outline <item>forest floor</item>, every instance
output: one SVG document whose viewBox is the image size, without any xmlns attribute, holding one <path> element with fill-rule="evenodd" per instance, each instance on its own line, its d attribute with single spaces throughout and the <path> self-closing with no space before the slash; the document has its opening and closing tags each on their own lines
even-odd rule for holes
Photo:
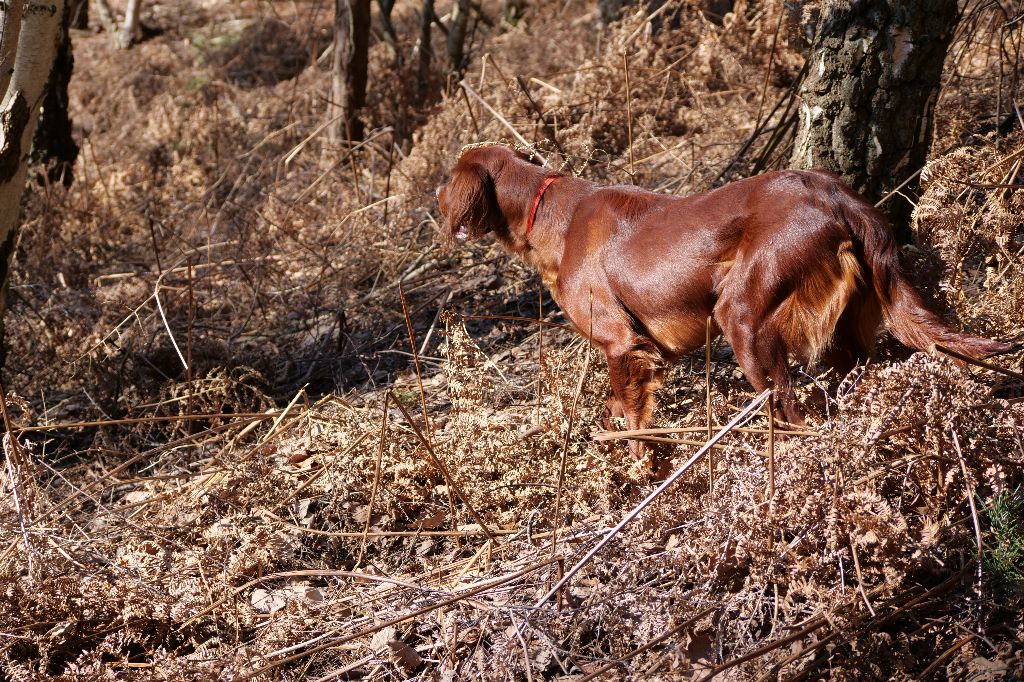
<svg viewBox="0 0 1024 682">
<path fill-rule="evenodd" d="M 769 443 L 767 418 L 760 409 L 585 563 L 556 598 L 541 602 L 550 587 L 656 486 L 600 424 L 608 383 L 603 359 L 570 331 L 535 275 L 488 240 L 448 250 L 439 242 L 434 189 L 466 143 L 526 139 L 556 166 L 591 179 L 686 195 L 787 163 L 806 46 L 802 23 L 768 3 L 743 3 L 723 19 L 705 16 L 693 1 L 670 1 L 656 18 L 631 13 L 605 27 L 590 1 L 530 2 L 521 17 L 503 17 L 500 2 L 486 0 L 470 21 L 466 96 L 449 75 L 443 34 L 435 27 L 429 77 L 421 78 L 417 2 L 398 0 L 394 43 L 373 31 L 365 141 L 353 148 L 327 140 L 332 1 L 181 0 L 143 3 L 144 41 L 120 51 L 100 29 L 75 32 L 70 108 L 81 149 L 71 186 L 30 183 L 8 313 L 3 491 L 0 501 L 0 680 L 665 679 L 1021 679 L 1024 675 L 1024 410 L 1019 381 L 1002 372 L 908 351 L 883 333 L 872 362 L 841 378 L 811 367 L 798 370 L 801 398 L 811 409 L 808 432 Z M 950 50 L 908 258 L 919 287 L 955 325 L 1000 338 L 1019 338 L 1024 309 L 1024 121 L 1015 110 L 1023 23 L 994 2 L 970 1 Z M 659 393 L 658 426 L 677 428 L 671 466 L 680 466 L 755 397 L 724 342 L 682 360 Z M 1020 352 L 995 362 L 1020 372 Z M 451 3 L 436 4 L 444 23 Z"/>
</svg>

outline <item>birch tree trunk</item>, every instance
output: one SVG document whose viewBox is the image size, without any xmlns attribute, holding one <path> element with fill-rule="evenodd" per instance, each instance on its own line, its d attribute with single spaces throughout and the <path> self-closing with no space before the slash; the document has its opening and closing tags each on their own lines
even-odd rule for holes
<svg viewBox="0 0 1024 682">
<path fill-rule="evenodd" d="M 139 21 L 140 17 L 141 4 L 141 0 L 128 0 L 128 4 L 126 8 L 125 19 L 121 28 L 115 36 L 115 42 L 116 46 L 122 49 L 126 49 L 139 39 L 141 34 Z"/>
<path fill-rule="evenodd" d="M 363 139 L 363 122 L 358 118 L 359 110 L 365 105 L 368 71 L 368 55 L 370 20 L 370 0 L 335 0 L 336 7 L 334 33 L 334 46 L 332 66 L 332 104 L 328 113 L 333 120 L 328 129 L 331 141 Z"/>
<path fill-rule="evenodd" d="M 931 144 L 934 106 L 938 95 L 943 62 L 958 18 L 957 0 L 825 0 L 818 20 L 809 71 L 801 89 L 799 128 L 791 162 L 795 168 L 824 168 L 839 173 L 847 183 L 874 202 L 901 185 L 923 166 Z M 901 242 L 910 241 L 909 221 L 913 205 L 904 196 L 895 195 L 883 205 Z M 912 180 L 902 191 L 913 194 L 917 185 Z"/>
<path fill-rule="evenodd" d="M 0 81 L 5 93 L 0 104 L 0 367 L 5 355 L 3 318 L 5 313 L 9 274 L 17 241 L 21 198 L 24 190 L 31 144 L 45 87 L 52 71 L 60 37 L 60 24 L 64 16 L 65 0 L 33 0 L 24 4 L 16 1 L 0 4 Z"/>
</svg>

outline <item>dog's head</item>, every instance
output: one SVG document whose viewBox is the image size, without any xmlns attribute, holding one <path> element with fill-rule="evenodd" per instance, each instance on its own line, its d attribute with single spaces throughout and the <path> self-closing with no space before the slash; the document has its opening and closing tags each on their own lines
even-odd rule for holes
<svg viewBox="0 0 1024 682">
<path fill-rule="evenodd" d="M 527 167 L 535 162 L 524 154 L 501 145 L 489 145 L 469 148 L 462 153 L 451 172 L 450 179 L 436 190 L 440 212 L 444 222 L 442 239 L 449 245 L 457 241 L 476 240 L 491 232 L 507 233 L 509 216 L 504 213 L 498 192 L 514 194 L 522 189 L 516 186 L 523 183 L 522 165 Z"/>
</svg>

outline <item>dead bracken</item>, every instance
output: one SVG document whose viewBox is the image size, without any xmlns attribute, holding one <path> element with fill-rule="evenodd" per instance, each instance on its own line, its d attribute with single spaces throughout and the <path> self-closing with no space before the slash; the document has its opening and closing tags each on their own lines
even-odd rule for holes
<svg viewBox="0 0 1024 682">
<path fill-rule="evenodd" d="M 478 27 L 466 81 L 501 119 L 460 89 L 423 105 L 416 101 L 413 51 L 418 22 L 410 4 L 394 8 L 398 45 L 372 42 L 370 75 L 392 85 L 370 90 L 365 143 L 353 152 L 318 135 L 331 85 L 325 59 L 333 4 L 242 1 L 143 4 L 143 22 L 160 31 L 128 52 L 112 52 L 105 34 L 76 33 L 71 112 L 85 138 L 72 187 L 37 185 L 29 192 L 10 298 L 0 521 L 0 680 L 207 679 L 736 679 L 1012 679 L 1024 676 L 1021 502 L 1024 432 L 1020 352 L 993 360 L 996 371 L 937 354 L 909 354 L 883 334 L 873 362 L 843 378 L 799 369 L 800 401 L 811 408 L 808 433 L 771 436 L 763 410 L 727 435 L 714 451 L 714 492 L 702 459 L 584 565 L 558 597 L 534 608 L 551 586 L 654 488 L 626 454 L 626 441 L 597 433 L 608 385 L 604 361 L 569 330 L 535 277 L 488 242 L 447 252 L 435 243 L 433 190 L 464 144 L 488 140 L 517 144 L 509 126 L 551 161 L 588 178 L 683 194 L 787 162 L 786 97 L 802 72 L 799 31 L 772 3 L 742 3 L 719 24 L 706 19 L 696 2 L 673 2 L 653 34 L 642 11 L 600 30 L 589 3 L 538 3 L 517 25 L 499 21 L 500 3 L 482 3 L 497 25 Z M 1024 316 L 1024 131 L 989 125 L 996 94 L 1016 83 L 1023 22 L 1009 23 L 995 4 L 970 2 L 947 59 L 932 156 L 923 172 L 911 271 L 938 309 L 970 331 L 1018 341 Z M 709 387 L 703 350 L 678 364 L 660 393 L 656 425 L 671 430 L 673 469 L 755 398 L 724 345 L 712 348 Z M 287 63 L 272 63 L 240 42 L 257 33 L 288 43 Z M 624 49 L 633 98 L 627 127 Z"/>
</svg>

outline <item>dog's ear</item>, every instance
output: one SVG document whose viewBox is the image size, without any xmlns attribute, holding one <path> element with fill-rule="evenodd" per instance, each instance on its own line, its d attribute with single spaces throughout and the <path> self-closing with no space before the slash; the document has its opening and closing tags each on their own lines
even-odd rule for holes
<svg viewBox="0 0 1024 682">
<path fill-rule="evenodd" d="M 448 241 L 461 241 L 478 239 L 499 226 L 502 218 L 498 205 L 493 176 L 486 165 L 477 161 L 468 162 L 462 159 L 453 169 L 451 179 L 439 192 L 439 208 L 447 224 L 446 236 Z"/>
</svg>

